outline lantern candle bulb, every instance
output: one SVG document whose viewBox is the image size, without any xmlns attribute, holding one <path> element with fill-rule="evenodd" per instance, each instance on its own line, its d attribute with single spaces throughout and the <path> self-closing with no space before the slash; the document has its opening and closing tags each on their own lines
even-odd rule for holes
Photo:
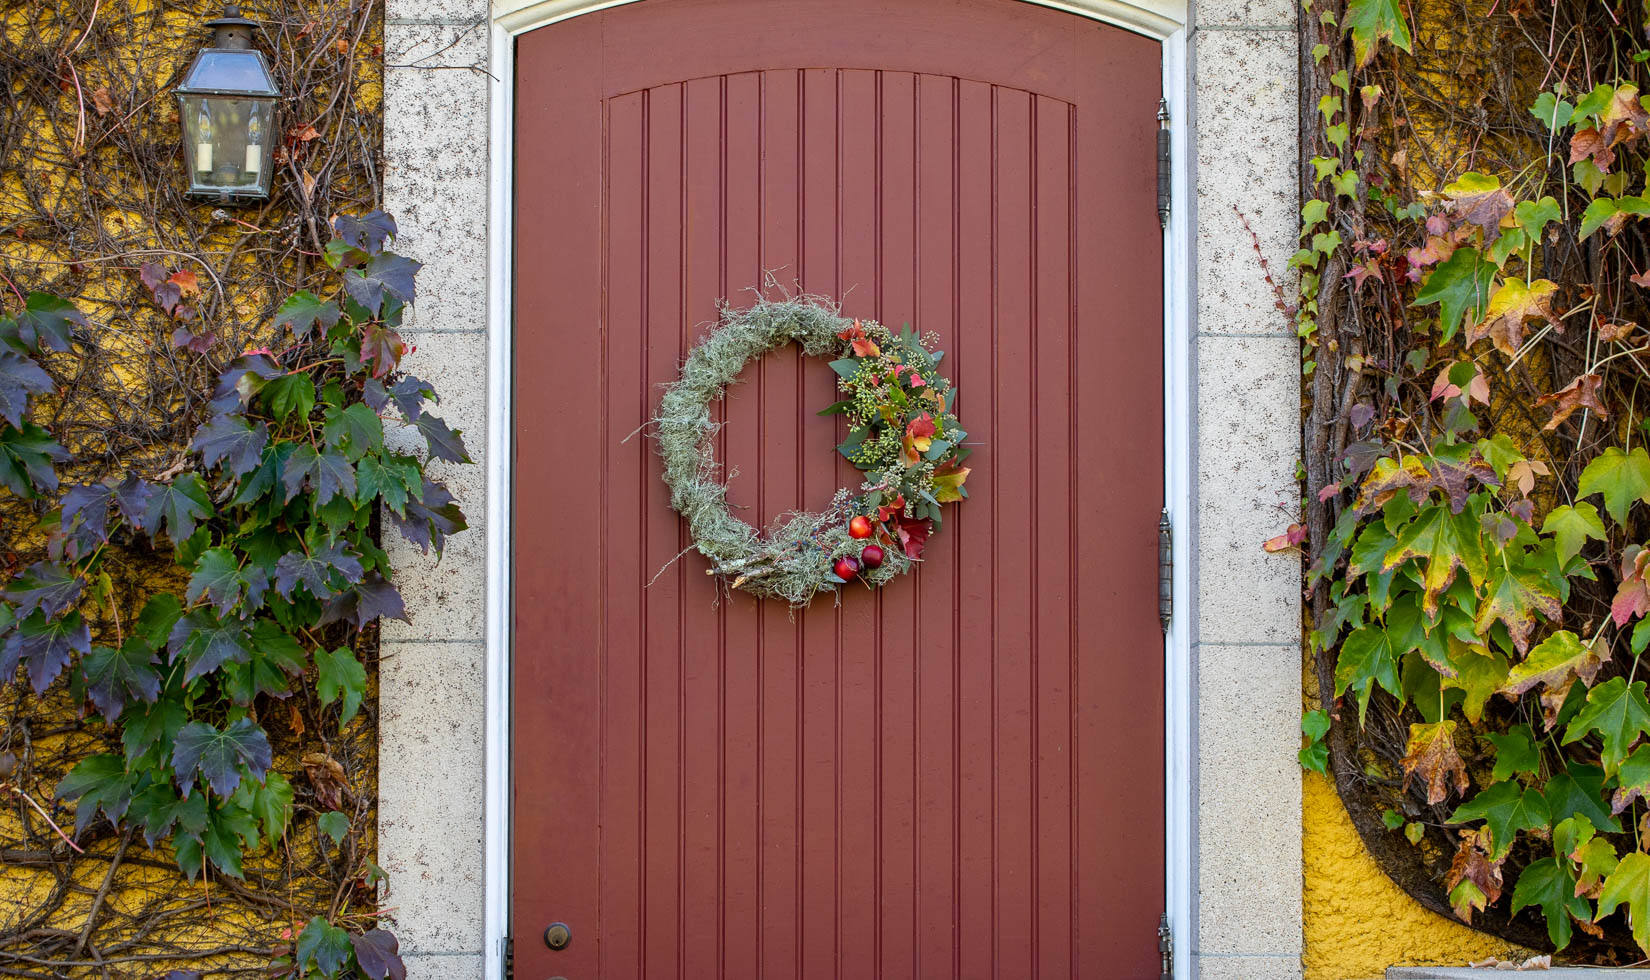
<svg viewBox="0 0 1650 980">
<path fill-rule="evenodd" d="M 248 141 L 246 149 L 244 173 L 250 176 L 255 176 L 261 172 L 263 149 L 263 128 L 261 114 L 254 109 L 251 115 L 248 127 Z"/>
<path fill-rule="evenodd" d="M 195 169 L 202 174 L 210 174 L 213 168 L 213 151 L 211 118 L 207 106 L 203 103 L 200 107 L 197 124 L 197 137 Z"/>
</svg>

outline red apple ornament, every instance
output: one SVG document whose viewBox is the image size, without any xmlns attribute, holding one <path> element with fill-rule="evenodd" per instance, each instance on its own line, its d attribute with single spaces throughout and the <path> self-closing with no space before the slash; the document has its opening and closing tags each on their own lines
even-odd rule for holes
<svg viewBox="0 0 1650 980">
<path fill-rule="evenodd" d="M 860 567 L 859 561 L 852 556 L 843 556 L 834 563 L 833 570 L 838 577 L 844 580 L 850 580 L 856 576 Z"/>
<path fill-rule="evenodd" d="M 883 550 L 879 545 L 868 545 L 862 550 L 860 558 L 864 568 L 873 569 L 880 567 L 883 563 L 885 555 Z"/>
<path fill-rule="evenodd" d="M 853 517 L 847 526 L 851 537 L 857 539 L 864 539 L 870 537 L 874 531 L 870 519 L 866 516 L 861 515 Z"/>
</svg>

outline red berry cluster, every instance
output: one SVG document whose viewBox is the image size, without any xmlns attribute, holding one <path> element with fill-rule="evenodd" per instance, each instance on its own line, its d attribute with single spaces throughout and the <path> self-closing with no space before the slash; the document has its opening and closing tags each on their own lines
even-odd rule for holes
<svg viewBox="0 0 1650 980">
<path fill-rule="evenodd" d="M 842 556 L 834 563 L 833 570 L 839 578 L 850 580 L 863 569 L 874 569 L 881 566 L 884 560 L 884 551 L 878 544 L 867 544 L 862 550 L 858 559 L 851 555 Z M 871 537 L 874 531 L 873 524 L 868 517 L 861 515 L 851 519 L 848 526 L 849 533 L 852 538 L 861 540 Z"/>
</svg>

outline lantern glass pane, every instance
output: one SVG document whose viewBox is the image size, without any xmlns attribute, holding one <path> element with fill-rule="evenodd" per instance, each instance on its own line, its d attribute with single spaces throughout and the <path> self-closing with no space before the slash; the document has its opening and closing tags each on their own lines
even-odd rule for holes
<svg viewBox="0 0 1650 980">
<path fill-rule="evenodd" d="M 188 169 L 191 193 L 237 197 L 265 197 L 268 193 L 273 142 L 273 100 L 245 99 L 211 96 L 179 95 L 179 106 L 183 132 L 185 165 Z"/>
<path fill-rule="evenodd" d="M 218 92 L 273 96 L 279 94 L 259 52 L 248 49 L 207 49 L 200 53 L 184 80 L 181 89 L 197 91 L 206 90 Z"/>
</svg>

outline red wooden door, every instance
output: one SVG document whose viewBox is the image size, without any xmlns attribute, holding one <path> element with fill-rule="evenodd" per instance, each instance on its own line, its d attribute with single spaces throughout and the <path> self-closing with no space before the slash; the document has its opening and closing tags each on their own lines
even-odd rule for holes
<svg viewBox="0 0 1650 980">
<path fill-rule="evenodd" d="M 517 42 L 516 175 L 512 930 L 518 978 L 674 978 L 1155 977 L 1163 876 L 1161 639 L 1155 613 L 1155 529 L 1161 502 L 1161 245 L 1154 207 L 1154 136 L 1160 53 L 1157 43 L 1075 16 L 1011 0 L 646 0 L 548 26 Z M 979 441 L 968 502 L 952 507 L 922 569 L 874 594 L 853 588 L 798 613 L 741 595 L 719 603 L 697 554 L 663 568 L 691 542 L 668 504 L 653 446 L 636 431 L 725 296 L 736 301 L 767 272 L 843 301 L 846 312 L 939 333 L 964 423 Z M 837 421 L 814 414 L 834 399 L 832 370 L 789 352 L 767 358 L 728 397 L 720 455 L 732 472 L 731 498 L 759 526 L 788 508 L 821 506 L 858 475 L 834 454 Z M 572 944 L 552 952 L 539 937 L 554 920 L 571 926 Z"/>
</svg>

